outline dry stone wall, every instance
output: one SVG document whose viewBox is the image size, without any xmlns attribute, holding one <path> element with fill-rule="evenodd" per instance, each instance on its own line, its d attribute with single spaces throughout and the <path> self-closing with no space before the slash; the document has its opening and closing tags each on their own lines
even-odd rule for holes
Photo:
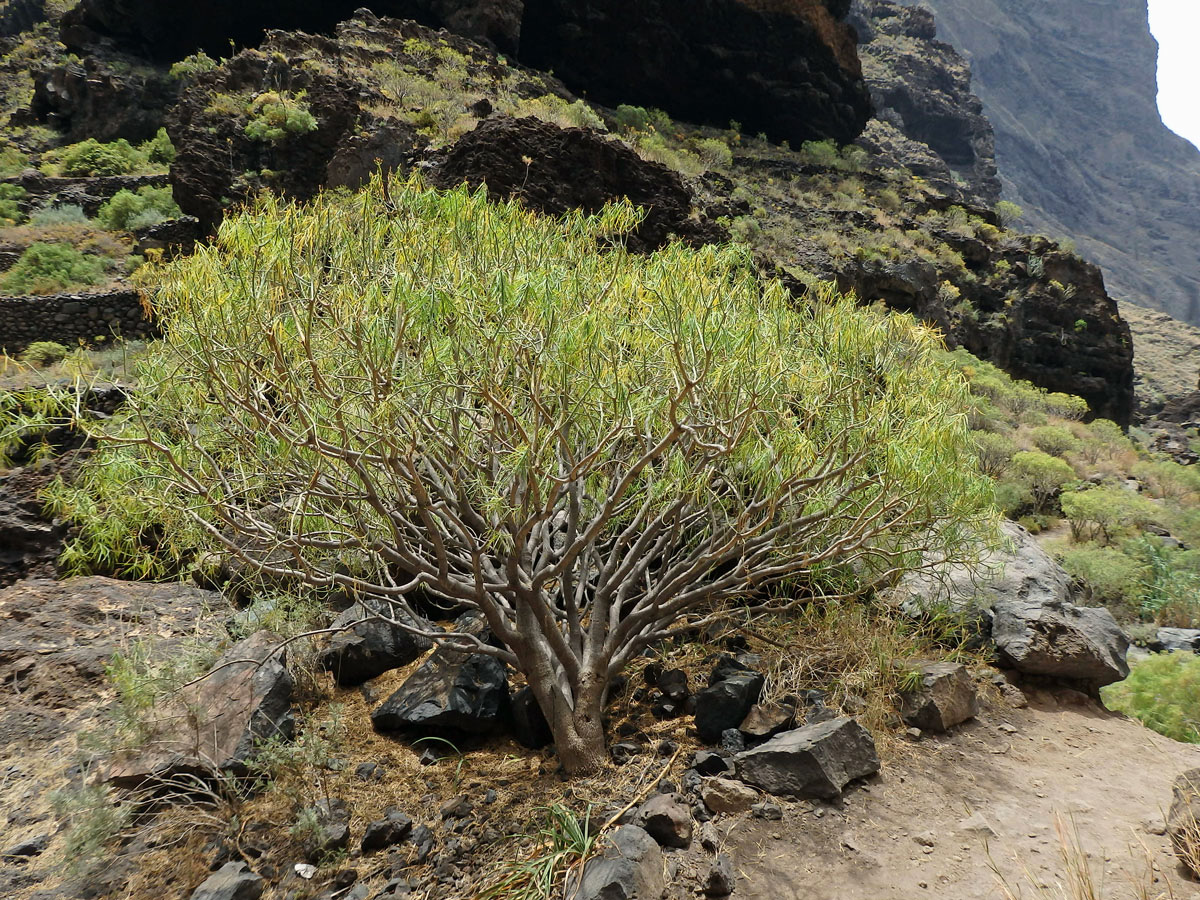
<svg viewBox="0 0 1200 900">
<path fill-rule="evenodd" d="M 71 347 L 81 342 L 91 345 L 118 336 L 129 339 L 151 337 L 157 335 L 157 327 L 146 315 L 140 294 L 135 289 L 104 293 L 63 294 L 41 297 L 0 297 L 0 348 L 11 355 L 18 353 L 35 341 L 55 341 Z"/>
</svg>

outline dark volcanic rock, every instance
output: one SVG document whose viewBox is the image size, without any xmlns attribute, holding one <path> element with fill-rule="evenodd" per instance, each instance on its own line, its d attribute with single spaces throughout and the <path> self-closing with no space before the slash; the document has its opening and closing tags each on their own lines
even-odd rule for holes
<svg viewBox="0 0 1200 900">
<path fill-rule="evenodd" d="M 624 825 L 611 832 L 604 843 L 602 854 L 592 858 L 585 864 L 580 874 L 572 873 L 568 878 L 566 896 L 582 900 L 637 900 L 659 898 L 666 887 L 663 853 L 653 838 L 642 829 L 633 825 Z"/>
<path fill-rule="evenodd" d="M 239 861 L 227 864 L 212 875 L 197 888 L 191 896 L 191 900 L 257 900 L 262 894 L 266 885 L 265 880 L 249 870 L 245 862 Z"/>
<path fill-rule="evenodd" d="M 553 743 L 553 735 L 538 702 L 531 689 L 527 686 L 517 691 L 513 696 L 511 702 L 511 727 L 514 738 L 525 747 L 532 749 L 538 749 Z"/>
<path fill-rule="evenodd" d="M 203 48 L 213 56 L 228 52 L 231 42 L 238 47 L 257 45 L 270 29 L 328 32 L 338 23 L 353 16 L 362 6 L 361 0 L 211 0 L 203 4 L 163 4 L 154 0 L 83 0 L 62 19 L 61 39 L 70 49 L 83 50 L 107 40 L 125 50 L 161 62 L 171 62 Z M 436 27 L 445 27 L 469 37 L 489 41 L 508 51 L 515 50 L 520 28 L 521 0 L 375 0 L 369 6 L 375 14 L 414 19 Z"/>
<path fill-rule="evenodd" d="M 858 136 L 870 114 L 870 98 L 862 80 L 853 29 L 841 22 L 847 11 L 846 0 L 645 0 L 637 4 L 606 0 L 379 0 L 371 5 L 374 14 L 412 19 L 488 43 L 536 68 L 555 71 L 571 88 L 614 106 L 622 102 L 663 108 L 678 117 L 725 127 L 734 118 L 751 129 L 792 141 L 832 138 L 845 143 Z M 123 51 L 168 63 L 203 47 L 213 56 L 228 52 L 229 45 L 253 46 L 271 29 L 325 32 L 356 13 L 358 0 L 218 0 L 200 5 L 161 4 L 152 0 L 84 0 L 62 20 L 61 39 L 76 51 L 110 40 Z"/>
<path fill-rule="evenodd" d="M 646 801 L 638 810 L 634 818 L 634 824 L 643 829 L 662 846 L 680 849 L 685 849 L 691 845 L 693 829 L 692 817 L 682 797 L 677 794 L 659 794 Z"/>
<path fill-rule="evenodd" d="M 7 0 L 0 8 L 0 37 L 14 36 L 46 20 L 46 0 Z"/>
<path fill-rule="evenodd" d="M 735 674 L 695 694 L 695 725 L 702 740 L 713 745 L 721 739 L 726 730 L 738 729 L 758 699 L 764 683 L 764 677 L 758 673 Z"/>
<path fill-rule="evenodd" d="M 510 697 L 506 666 L 494 657 L 480 653 L 464 653 L 442 646 L 387 699 L 371 713 L 373 725 L 378 731 L 400 731 L 434 733 L 445 731 L 479 734 L 494 731 L 508 711 Z M 456 628 L 481 628 L 473 616 L 469 614 L 456 624 Z"/>
<path fill-rule="evenodd" d="M 41 69 L 33 73 L 34 89 L 28 110 L 34 121 L 48 125 L 61 132 L 68 143 L 94 138 L 103 142 L 124 138 L 132 142 L 140 142 L 152 138 L 165 121 L 166 112 L 178 99 L 181 83 L 157 69 L 138 64 L 138 60 L 125 57 L 88 55 L 81 60 Z"/>
<path fill-rule="evenodd" d="M 690 221 L 692 198 L 678 174 L 657 163 L 645 161 L 627 145 L 606 139 L 587 129 L 564 129 L 534 118 L 496 118 L 485 120 L 437 159 L 431 179 L 436 186 L 449 187 L 465 182 L 475 187 L 485 183 L 493 199 L 516 197 L 533 210 L 557 216 L 575 208 L 594 213 L 613 200 L 625 198 L 648 212 L 628 243 L 635 249 L 653 249 L 663 244 L 671 233 L 700 240 L 716 236 L 720 229 L 713 225 L 700 226 Z"/>
<path fill-rule="evenodd" d="M 849 5 L 842 0 L 648 0 L 632 4 L 623 0 L 526 0 L 519 57 L 530 66 L 555 72 L 570 88 L 611 106 L 623 103 L 662 108 L 678 118 L 725 127 L 734 119 L 751 131 L 794 143 L 831 138 L 845 144 L 859 135 L 870 114 L 870 100 L 861 76 L 853 29 L 841 22 Z"/>
<path fill-rule="evenodd" d="M 928 731 L 945 732 L 951 727 L 975 716 L 979 710 L 975 687 L 964 665 L 948 662 L 940 662 L 921 666 L 921 686 L 916 690 L 902 694 L 900 712 L 906 724 Z"/>
<path fill-rule="evenodd" d="M 920 150 L 890 139 L 884 130 L 870 130 L 872 149 L 895 153 L 897 161 L 922 177 L 934 179 L 948 193 L 954 193 L 954 173 L 966 180 L 977 200 L 990 205 L 999 199 L 1001 188 L 995 164 L 995 140 L 991 124 L 984 115 L 981 101 L 971 90 L 971 71 L 968 62 L 949 44 L 936 40 L 936 26 L 931 11 L 921 7 L 910 8 L 885 0 L 854 0 L 850 20 L 859 33 L 863 73 L 874 101 L 876 119 L 893 126 L 899 133 L 933 151 L 935 161 L 922 159 Z"/>
<path fill-rule="evenodd" d="M 839 718 L 783 733 L 757 748 L 739 754 L 736 761 L 739 777 L 744 781 L 772 794 L 808 798 L 836 799 L 849 781 L 879 772 L 880 765 L 873 740 L 868 732 L 852 718 Z"/>
<path fill-rule="evenodd" d="M 410 663 L 432 648 L 432 641 L 385 620 L 372 617 L 377 614 L 364 604 L 356 603 L 341 613 L 329 627 L 337 629 L 347 629 L 334 635 L 328 646 L 319 656 L 321 666 L 331 672 L 338 683 L 344 686 L 358 685 L 385 672 Z M 433 628 L 430 622 L 414 621 L 412 626 L 427 629 Z M 398 610 L 391 615 L 399 617 L 404 615 Z"/>
</svg>

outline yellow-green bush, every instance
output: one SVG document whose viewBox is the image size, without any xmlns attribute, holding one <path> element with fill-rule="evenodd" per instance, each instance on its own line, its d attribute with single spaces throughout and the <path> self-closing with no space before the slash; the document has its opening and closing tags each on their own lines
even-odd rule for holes
<svg viewBox="0 0 1200 900">
<path fill-rule="evenodd" d="M 1156 654 L 1134 663 L 1127 679 L 1102 689 L 1102 697 L 1109 708 L 1139 719 L 1148 727 L 1175 740 L 1200 744 L 1200 658 L 1193 653 Z"/>
</svg>

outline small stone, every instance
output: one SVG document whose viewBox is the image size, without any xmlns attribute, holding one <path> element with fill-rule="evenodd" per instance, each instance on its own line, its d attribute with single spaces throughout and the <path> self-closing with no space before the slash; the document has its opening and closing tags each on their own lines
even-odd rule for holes
<svg viewBox="0 0 1200 900">
<path fill-rule="evenodd" d="M 794 706 L 778 703 L 754 704 L 739 727 L 740 732 L 751 740 L 761 740 L 769 738 L 794 726 L 796 719 L 796 710 Z"/>
<path fill-rule="evenodd" d="M 661 846 L 685 849 L 690 846 L 693 830 L 692 816 L 681 796 L 661 794 L 649 799 L 640 807 L 634 820 L 635 824 L 651 836 Z"/>
<path fill-rule="evenodd" d="M 395 810 L 389 810 L 386 819 L 372 822 L 367 825 L 361 842 L 361 849 L 364 854 L 370 853 L 396 845 L 404 841 L 413 830 L 413 822 L 410 818 Z"/>
<path fill-rule="evenodd" d="M 354 774 L 358 780 L 366 782 L 376 782 L 380 781 L 384 778 L 386 773 L 384 767 L 378 763 L 374 762 L 364 762 L 356 766 Z"/>
<path fill-rule="evenodd" d="M 715 827 L 710 823 L 704 823 L 698 831 L 697 837 L 701 847 L 708 852 L 715 852 L 720 844 L 719 836 Z"/>
<path fill-rule="evenodd" d="M 943 732 L 975 716 L 978 711 L 978 701 L 974 685 L 964 665 L 948 662 L 938 662 L 923 665 L 919 671 L 921 682 L 919 689 L 902 694 L 899 710 L 906 724 L 928 731 Z"/>
<path fill-rule="evenodd" d="M 720 775 L 732 772 L 734 768 L 733 764 L 727 757 L 713 751 L 701 750 L 694 755 L 691 766 L 701 775 L 707 776 Z"/>
<path fill-rule="evenodd" d="M 959 823 L 959 830 L 971 834 L 990 839 L 998 837 L 997 833 L 984 816 L 980 813 L 976 813 Z"/>
<path fill-rule="evenodd" d="M 879 772 L 880 765 L 871 734 L 853 719 L 845 717 L 785 732 L 756 748 L 739 754 L 735 760 L 740 779 L 771 794 L 810 798 L 835 799 L 849 782 Z"/>
<path fill-rule="evenodd" d="M 465 818 L 471 815 L 473 811 L 473 804 L 467 796 L 460 795 L 444 802 L 440 808 L 440 815 L 443 820 Z"/>
<path fill-rule="evenodd" d="M 723 751 L 732 754 L 740 753 L 746 749 L 746 743 L 745 738 L 737 728 L 730 728 L 722 732 L 720 738 L 720 746 Z"/>
<path fill-rule="evenodd" d="M 633 742 L 618 742 L 610 747 L 610 753 L 614 762 L 618 765 L 624 765 L 641 753 L 641 747 Z"/>
<path fill-rule="evenodd" d="M 905 737 L 914 742 L 922 740 L 923 732 L 918 728 L 914 727 L 910 727 L 905 730 Z"/>
<path fill-rule="evenodd" d="M 230 862 L 208 877 L 191 895 L 191 900 L 258 900 L 262 895 L 266 884 L 264 879 L 249 870 L 245 862 Z"/>
<path fill-rule="evenodd" d="M 1006 723 L 1002 723 L 997 726 L 998 730 L 1007 734 L 1013 735 L 1018 733 L 1018 729 L 1013 725 Z"/>
<path fill-rule="evenodd" d="M 42 834 L 28 840 L 15 844 L 3 853 L 3 858 L 16 859 L 23 859 L 37 856 L 43 853 L 48 846 L 52 836 L 48 834 Z"/>
<path fill-rule="evenodd" d="M 1167 828 L 1165 820 L 1160 816 L 1152 816 L 1142 820 L 1142 828 L 1146 833 L 1157 836 L 1162 836 L 1167 834 Z"/>
<path fill-rule="evenodd" d="M 769 821 L 778 821 L 783 819 L 783 810 L 778 804 L 770 801 L 762 801 L 754 804 L 751 808 L 752 813 L 756 818 L 760 818 Z"/>
<path fill-rule="evenodd" d="M 717 814 L 736 814 L 750 810 L 758 798 L 757 792 L 743 783 L 723 778 L 711 778 L 701 786 L 701 796 L 708 809 Z"/>
<path fill-rule="evenodd" d="M 730 857 L 726 854 L 720 854 L 710 865 L 703 887 L 704 894 L 709 897 L 726 897 L 733 893 L 735 882 L 734 870 Z"/>
</svg>

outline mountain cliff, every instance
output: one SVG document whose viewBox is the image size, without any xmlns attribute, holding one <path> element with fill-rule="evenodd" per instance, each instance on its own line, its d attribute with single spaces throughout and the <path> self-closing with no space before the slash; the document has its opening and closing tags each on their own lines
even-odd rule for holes
<svg viewBox="0 0 1200 900">
<path fill-rule="evenodd" d="M 1028 226 L 1077 241 L 1081 254 L 1101 265 L 1114 296 L 1159 309 L 1191 322 L 1200 322 L 1200 257 L 1195 252 L 1195 237 L 1200 231 L 1200 151 L 1162 125 L 1156 102 L 1157 44 L 1149 31 L 1146 0 L 952 0 L 921 0 L 935 11 L 940 35 L 965 54 L 973 64 L 974 86 L 996 131 L 996 157 L 1007 197 L 1024 207 Z"/>
</svg>

